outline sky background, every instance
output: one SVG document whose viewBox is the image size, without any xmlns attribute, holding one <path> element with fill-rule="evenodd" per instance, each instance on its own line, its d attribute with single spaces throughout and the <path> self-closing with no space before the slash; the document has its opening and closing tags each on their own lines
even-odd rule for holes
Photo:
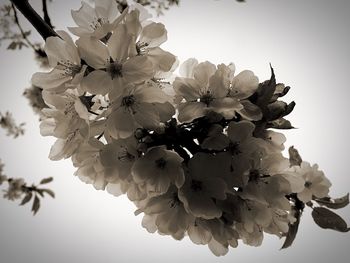
<svg viewBox="0 0 350 263">
<path fill-rule="evenodd" d="M 40 70 L 31 50 L 7 51 L 5 46 L 0 46 L 0 112 L 11 111 L 17 122 L 26 122 L 26 134 L 18 139 L 7 138 L 4 131 L 0 129 L 0 157 L 5 164 L 5 172 L 8 176 L 25 178 L 27 182 L 37 183 L 44 177 L 53 176 L 55 180 L 49 185 L 56 193 L 56 199 L 45 198 L 38 214 L 33 218 L 29 207 L 19 207 L 17 203 L 0 198 L 0 263 L 21 263 L 102 262 L 106 263 L 143 262 L 220 262 L 261 263 L 290 262 L 347 263 L 350 256 L 350 235 L 321 229 L 313 223 L 310 209 L 305 210 L 296 240 L 291 248 L 280 251 L 283 240 L 266 235 L 263 244 L 260 248 L 249 247 L 241 243 L 238 248 L 232 250 L 224 257 L 216 258 L 207 247 L 194 245 L 186 238 L 179 242 L 170 237 L 150 234 L 140 226 L 142 216 L 134 216 L 134 205 L 124 197 L 117 198 L 83 183 L 76 177 L 70 160 L 51 162 L 47 157 L 54 138 L 40 137 L 38 116 L 33 113 L 27 101 L 22 95 L 24 88 L 28 87 L 31 75 Z M 278 83 L 282 82 L 292 87 L 286 101 L 296 100 L 296 108 L 288 118 L 297 129 L 283 132 L 287 137 L 286 147 L 293 145 L 298 149 L 304 160 L 318 164 L 333 183 L 330 194 L 335 197 L 341 196 L 350 191 L 349 165 L 350 161 L 349 121 L 350 31 L 350 0 L 249 0 L 244 4 L 229 0 L 180 0 L 180 7 L 174 7 L 156 20 L 164 23 L 168 31 L 168 40 L 162 47 L 176 55 L 181 61 L 194 56 L 200 61 L 208 60 L 216 64 L 234 62 L 238 71 L 250 69 L 263 81 L 270 77 L 269 62 L 274 67 Z M 70 15 L 70 9 L 79 9 L 80 1 L 55 1 L 48 5 L 52 22 L 58 30 L 74 25 Z M 338 212 L 350 223 L 350 207 Z M 41 10 L 40 1 L 31 0 L 32 5 Z M 39 41 L 40 37 L 33 32 L 33 36 Z M 22 19 L 25 27 L 29 29 L 29 25 Z"/>
</svg>

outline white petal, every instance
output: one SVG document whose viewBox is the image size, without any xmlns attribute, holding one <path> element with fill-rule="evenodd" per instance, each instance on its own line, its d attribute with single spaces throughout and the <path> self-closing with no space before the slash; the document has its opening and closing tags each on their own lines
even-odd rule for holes
<svg viewBox="0 0 350 263">
<path fill-rule="evenodd" d="M 46 39 L 45 47 L 45 51 L 47 55 L 49 60 L 50 66 L 55 67 L 59 62 L 61 63 L 70 62 L 76 65 L 80 65 L 80 59 L 77 48 L 74 44 L 70 41 L 67 42 L 59 37 L 50 37 Z"/>
<path fill-rule="evenodd" d="M 129 112 L 123 108 L 118 108 L 118 109 L 114 111 L 111 115 L 109 115 L 107 122 L 107 129 L 111 136 L 116 139 L 121 138 L 126 138 L 130 136 L 134 131 L 136 127 L 134 121 L 134 120 Z"/>
<path fill-rule="evenodd" d="M 170 96 L 163 92 L 162 89 L 158 88 L 159 87 L 150 86 L 142 85 L 144 86 L 140 86 L 134 93 L 135 97 L 137 97 L 137 100 L 140 101 L 148 103 L 163 103 L 168 102 L 171 100 Z"/>
<path fill-rule="evenodd" d="M 163 43 L 167 40 L 167 32 L 164 25 L 162 23 L 158 23 L 152 22 L 152 23 L 144 27 L 141 33 L 140 37 L 140 41 L 148 44 L 148 48 L 150 48 L 157 47 Z"/>
<path fill-rule="evenodd" d="M 255 125 L 252 123 L 248 121 L 244 121 L 236 122 L 233 121 L 229 123 L 228 130 L 227 129 L 228 137 L 230 138 L 232 142 L 237 142 L 239 143 L 245 140 L 250 137 L 252 137 L 252 134 L 255 128 Z"/>
<path fill-rule="evenodd" d="M 220 98 L 216 99 L 210 103 L 210 107 L 209 108 L 214 111 L 221 114 L 224 118 L 229 119 L 231 119 L 236 116 L 236 112 L 240 110 L 243 106 L 241 104 L 237 99 L 229 97 L 223 97 L 225 98 Z"/>
<path fill-rule="evenodd" d="M 234 77 L 232 81 L 232 85 L 231 96 L 233 96 L 239 99 L 243 99 L 247 98 L 253 94 L 257 89 L 259 84 L 259 81 L 252 71 L 246 70 L 241 72 L 236 76 Z"/>
<path fill-rule="evenodd" d="M 206 108 L 204 104 L 200 102 L 187 102 L 180 104 L 178 107 L 179 113 L 178 118 L 180 122 L 190 122 L 195 119 L 201 117 L 203 117 L 206 113 Z"/>
<path fill-rule="evenodd" d="M 194 69 L 198 64 L 198 60 L 194 58 L 189 58 L 191 59 L 188 59 L 184 62 L 181 65 L 179 69 L 180 76 L 188 78 L 193 78 L 194 76 Z"/>
<path fill-rule="evenodd" d="M 201 82 L 202 87 L 208 87 L 209 83 L 209 78 L 214 74 L 216 70 L 216 66 L 213 64 L 207 61 L 199 64 L 194 68 L 194 77 L 200 84 Z"/>
<path fill-rule="evenodd" d="M 104 95 L 111 91 L 113 87 L 113 81 L 112 79 L 107 72 L 100 70 L 95 70 L 85 77 L 83 79 L 81 82 L 81 87 L 83 90 L 95 95 L 98 94 Z"/>
<path fill-rule="evenodd" d="M 85 28 L 89 28 L 92 23 L 92 22 L 96 17 L 96 13 L 94 9 L 90 5 L 85 2 L 82 2 L 82 5 L 79 10 L 72 10 L 71 13 L 73 19 L 78 26 Z"/>
<path fill-rule="evenodd" d="M 112 0 L 95 0 L 95 6 L 96 12 L 100 18 L 106 18 L 110 23 L 114 21 L 118 15 L 120 15 L 116 1 Z"/>
<path fill-rule="evenodd" d="M 99 40 L 95 38 L 87 37 L 80 37 L 76 42 L 79 51 L 81 56 L 86 62 L 88 64 L 92 67 L 96 69 L 99 69 L 106 68 L 106 66 L 109 62 L 110 56 L 106 45 L 105 45 Z"/>
<path fill-rule="evenodd" d="M 125 78 L 126 82 L 131 83 L 140 82 L 152 78 L 154 74 L 154 71 L 152 62 L 145 57 L 143 56 L 139 56 L 128 59 L 123 65 L 122 72 L 124 78 Z"/>
<path fill-rule="evenodd" d="M 134 115 L 135 121 L 142 127 L 148 129 L 154 129 L 158 127 L 160 123 L 160 120 L 159 115 L 156 109 L 152 104 L 148 103 L 140 103 Z"/>
<path fill-rule="evenodd" d="M 243 106 L 243 108 L 237 112 L 244 118 L 248 120 L 257 121 L 261 119 L 262 117 L 262 113 L 260 108 L 254 104 L 247 100 L 244 100 L 240 101 Z"/>
<path fill-rule="evenodd" d="M 127 33 L 127 29 L 125 25 L 126 24 L 119 24 L 108 41 L 108 44 L 107 44 L 109 52 L 114 61 L 123 62 L 125 61 L 129 54 L 129 50 L 131 46 L 132 42 L 132 36 Z"/>
<path fill-rule="evenodd" d="M 38 72 L 33 75 L 31 81 L 33 85 L 37 86 L 46 90 L 50 90 L 55 91 L 55 88 L 61 88 L 60 86 L 67 82 L 71 80 L 72 78 L 71 76 L 67 76 L 64 72 L 64 70 L 57 69 L 53 69 L 52 71 L 45 73 Z"/>
<path fill-rule="evenodd" d="M 170 71 L 173 67 L 174 63 L 178 62 L 177 61 L 175 56 L 169 52 L 165 51 L 159 47 L 155 47 L 157 48 L 150 49 L 147 55 L 147 57 L 151 60 L 153 64 L 156 69 L 157 70 L 165 72 Z"/>
</svg>

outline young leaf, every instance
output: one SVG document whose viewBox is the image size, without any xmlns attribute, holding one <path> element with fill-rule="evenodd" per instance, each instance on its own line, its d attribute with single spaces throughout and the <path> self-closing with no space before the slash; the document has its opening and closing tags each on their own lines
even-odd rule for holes
<svg viewBox="0 0 350 263">
<path fill-rule="evenodd" d="M 40 207 L 40 199 L 36 196 L 35 196 L 32 207 L 33 214 L 35 215 L 38 211 Z"/>
<path fill-rule="evenodd" d="M 332 209 L 338 209 L 343 208 L 349 204 L 349 192 L 348 194 L 340 198 L 334 199 L 333 200 L 329 197 L 327 197 L 320 199 L 315 199 L 315 201 L 319 204 L 323 206 L 325 206 Z"/>
<path fill-rule="evenodd" d="M 291 146 L 288 151 L 289 153 L 289 157 L 290 165 L 293 166 L 300 166 L 301 162 L 302 164 L 302 159 L 297 150 L 297 149 L 294 148 L 294 146 Z"/>
<path fill-rule="evenodd" d="M 290 122 L 290 121 L 287 120 L 283 118 L 282 118 L 275 120 L 267 123 L 267 124 L 266 128 L 283 129 L 292 129 L 294 128 Z"/>
<path fill-rule="evenodd" d="M 259 87 L 257 91 L 258 95 L 258 99 L 256 103 L 262 110 L 265 116 L 267 110 L 266 108 L 271 99 L 274 94 L 276 87 L 276 81 L 274 71 L 272 67 L 270 65 L 271 69 L 271 77 L 269 81 L 266 81 L 259 85 Z"/>
<path fill-rule="evenodd" d="M 49 183 L 53 181 L 53 177 L 47 177 L 49 178 L 45 178 L 40 181 L 40 184 L 45 184 Z"/>
<path fill-rule="evenodd" d="M 350 231 L 350 228 L 348 228 L 347 223 L 338 215 L 324 207 L 317 207 L 313 209 L 312 216 L 316 224 L 322 228 L 335 230 L 341 232 L 346 232 Z"/>
<path fill-rule="evenodd" d="M 286 236 L 285 242 L 281 248 L 282 249 L 284 249 L 290 247 L 294 241 L 297 233 L 300 221 L 301 212 L 300 211 L 296 211 L 295 214 L 296 220 L 297 221 L 292 224 L 290 224 L 288 232 Z"/>
<path fill-rule="evenodd" d="M 41 190 L 49 195 L 53 198 L 55 198 L 55 195 L 53 191 L 49 189 L 41 189 Z"/>
<path fill-rule="evenodd" d="M 21 206 L 24 205 L 30 201 L 33 195 L 32 192 L 28 192 L 23 199 L 20 204 Z"/>
</svg>

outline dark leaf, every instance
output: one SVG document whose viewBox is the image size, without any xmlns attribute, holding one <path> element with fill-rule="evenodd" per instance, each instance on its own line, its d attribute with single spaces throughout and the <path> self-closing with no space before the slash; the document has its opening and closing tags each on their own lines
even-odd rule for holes
<svg viewBox="0 0 350 263">
<path fill-rule="evenodd" d="M 316 224 L 322 228 L 335 230 L 341 232 L 349 232 L 350 228 L 348 228 L 347 224 L 340 216 L 324 207 L 317 207 L 313 209 L 312 216 Z"/>
<path fill-rule="evenodd" d="M 300 221 L 301 213 L 298 209 L 297 211 L 295 211 L 296 222 L 295 222 L 292 224 L 290 224 L 288 232 L 286 236 L 285 242 L 281 248 L 282 249 L 283 249 L 287 248 L 291 246 L 295 239 L 296 235 L 297 234 Z"/>
<path fill-rule="evenodd" d="M 334 199 L 333 200 L 329 197 L 327 197 L 320 199 L 315 199 L 316 202 L 323 206 L 325 206 L 332 209 L 338 209 L 343 208 L 349 204 L 349 192 L 348 194 L 340 198 Z"/>
<path fill-rule="evenodd" d="M 34 215 L 37 213 L 40 207 L 40 198 L 39 200 L 38 196 L 35 196 L 32 207 L 32 211 Z"/>
<path fill-rule="evenodd" d="M 17 43 L 15 42 L 11 42 L 7 48 L 9 50 L 15 50 L 17 46 Z"/>
<path fill-rule="evenodd" d="M 53 198 L 55 198 L 55 195 L 53 191 L 49 189 L 41 189 L 41 190 L 49 195 Z"/>
<path fill-rule="evenodd" d="M 294 129 L 294 128 L 289 121 L 283 118 L 281 118 L 267 123 L 266 128 L 283 129 Z"/>
<path fill-rule="evenodd" d="M 294 146 L 291 146 L 288 151 L 289 152 L 289 156 L 290 166 L 300 166 L 301 162 L 302 164 L 302 159 L 300 155 L 297 150 L 297 149 L 294 148 Z"/>
<path fill-rule="evenodd" d="M 265 116 L 266 108 L 272 97 L 275 91 L 276 87 L 276 81 L 274 71 L 272 67 L 270 65 L 271 69 L 271 76 L 270 80 L 264 82 L 260 84 L 257 91 L 258 97 L 256 104 L 257 105 L 261 108 Z"/>
<path fill-rule="evenodd" d="M 43 192 L 43 190 L 41 189 L 36 189 L 36 192 L 42 197 L 44 197 Z"/>
<path fill-rule="evenodd" d="M 23 199 L 20 204 L 20 205 L 24 205 L 30 201 L 33 195 L 32 192 L 28 192 Z"/>
<path fill-rule="evenodd" d="M 40 184 L 45 184 L 49 183 L 53 181 L 53 177 L 47 177 L 49 178 L 45 178 L 40 181 Z"/>
<path fill-rule="evenodd" d="M 270 103 L 274 102 L 279 98 L 284 96 L 289 92 L 290 88 L 288 85 L 287 87 L 283 84 L 280 83 L 276 85 L 275 91 L 273 96 L 270 101 Z"/>
</svg>

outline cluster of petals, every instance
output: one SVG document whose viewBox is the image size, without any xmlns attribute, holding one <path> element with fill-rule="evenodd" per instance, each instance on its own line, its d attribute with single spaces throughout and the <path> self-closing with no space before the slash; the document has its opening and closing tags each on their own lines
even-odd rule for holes
<svg viewBox="0 0 350 263">
<path fill-rule="evenodd" d="M 79 10 L 71 12 L 77 26 L 68 29 L 79 38 L 74 42 L 67 32 L 60 31 L 59 36 L 47 38 L 45 49 L 52 71 L 34 74 L 32 79 L 33 85 L 43 88 L 43 98 L 48 107 L 42 110 L 41 135 L 57 137 L 49 156 L 53 161 L 71 157 L 76 170 L 75 174 L 84 182 L 117 196 L 124 194 L 137 206 L 136 214 L 144 213 L 142 224 L 149 232 L 169 235 L 178 240 L 188 236 L 194 244 L 207 245 L 216 256 L 224 255 L 241 240 L 248 245 L 257 246 L 262 243 L 264 232 L 281 237 L 287 233 L 290 224 L 296 221 L 288 195 L 295 194 L 302 202 L 308 202 L 314 197 L 321 198 L 327 196 L 330 182 L 317 167 L 304 162 L 299 166 L 290 166 L 289 160 L 282 155 L 285 139 L 283 134 L 265 129 L 256 134 L 259 122 L 263 119 L 263 109 L 252 100 L 259 90 L 259 81 L 253 72 L 246 70 L 236 74 L 234 64 L 215 65 L 207 61 L 200 63 L 194 59 L 187 60 L 180 68 L 180 74 L 171 85 L 174 96 L 162 89 L 163 77 L 172 75 L 177 63 L 176 57 L 159 46 L 167 40 L 167 32 L 164 25 L 150 21 L 144 9 L 137 5 L 120 14 L 114 0 L 96 0 L 94 7 L 84 2 Z M 195 138 L 190 138 L 191 129 L 201 121 L 205 120 L 205 127 L 195 131 L 200 134 Z"/>
</svg>

